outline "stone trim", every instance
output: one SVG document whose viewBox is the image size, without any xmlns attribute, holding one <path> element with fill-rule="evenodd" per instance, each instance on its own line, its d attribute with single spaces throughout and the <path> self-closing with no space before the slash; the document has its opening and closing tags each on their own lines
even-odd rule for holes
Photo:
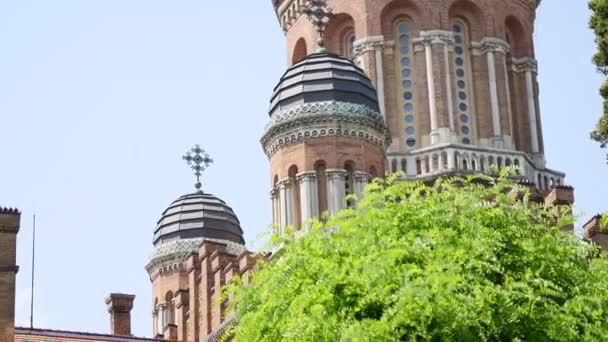
<svg viewBox="0 0 608 342">
<path fill-rule="evenodd" d="M 530 57 L 524 57 L 522 58 L 514 58 L 511 60 L 512 66 L 512 70 L 518 73 L 530 72 L 534 73 L 538 73 L 538 64 L 536 60 L 534 58 Z"/>
<path fill-rule="evenodd" d="M 332 101 L 301 105 L 285 111 L 275 113 L 266 127 L 261 143 L 268 157 L 272 156 L 281 146 L 300 142 L 307 139 L 329 136 L 346 136 L 367 141 L 385 147 L 390 145 L 391 138 L 388 130 L 385 125 L 381 114 L 363 105 Z"/>
<path fill-rule="evenodd" d="M 485 37 L 478 43 L 480 48 L 483 54 L 487 54 L 489 52 L 497 52 L 505 54 L 510 51 L 510 45 L 504 40 L 499 38 L 493 37 Z"/>
</svg>

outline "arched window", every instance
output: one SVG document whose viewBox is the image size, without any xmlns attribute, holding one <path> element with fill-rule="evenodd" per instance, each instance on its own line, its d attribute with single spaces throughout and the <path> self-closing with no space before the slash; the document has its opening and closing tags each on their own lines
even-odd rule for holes
<svg viewBox="0 0 608 342">
<path fill-rule="evenodd" d="M 375 166 L 371 166 L 369 169 L 369 173 L 371 177 L 371 178 L 375 178 L 378 177 L 378 173 L 376 168 Z"/>
<path fill-rule="evenodd" d="M 308 53 L 307 50 L 307 46 L 306 42 L 304 38 L 300 38 L 296 43 L 293 53 L 292 58 L 292 64 L 294 64 L 298 62 L 306 57 Z"/>
<path fill-rule="evenodd" d="M 315 170 L 317 183 L 318 201 L 318 206 L 320 217 L 322 217 L 321 215 L 328 210 L 327 187 L 326 165 L 324 161 L 317 161 L 315 164 Z"/>
<path fill-rule="evenodd" d="M 301 225 L 301 216 L 300 193 L 300 186 L 299 181 L 297 178 L 298 170 L 297 166 L 294 165 L 289 168 L 288 173 L 292 189 L 292 197 L 291 202 L 292 200 L 293 216 L 293 226 L 295 230 L 300 229 Z"/>
<path fill-rule="evenodd" d="M 399 77 L 397 77 L 398 82 L 397 89 L 400 89 L 399 93 L 399 108 L 402 113 L 405 124 L 405 128 L 403 133 L 405 137 L 406 147 L 410 149 L 416 148 L 417 144 L 416 131 L 416 121 L 414 95 L 414 78 L 413 74 L 414 70 L 413 64 L 412 41 L 413 35 L 411 22 L 405 20 L 401 20 L 396 23 L 394 30 L 394 35 L 396 44 L 395 55 L 395 62 Z"/>
<path fill-rule="evenodd" d="M 341 54 L 345 57 L 350 60 L 352 60 L 355 58 L 355 54 L 354 45 L 356 38 L 354 30 L 350 27 L 343 36 L 342 40 L 341 49 Z"/>
<path fill-rule="evenodd" d="M 345 194 L 346 196 L 354 194 L 354 166 L 352 162 L 346 162 L 344 166 L 345 171 L 346 169 L 345 180 Z M 354 205 L 353 201 L 349 199 L 349 200 L 346 201 L 346 206 L 350 208 Z"/>
<path fill-rule="evenodd" d="M 168 325 L 170 324 L 174 324 L 175 320 L 175 305 L 173 301 L 173 294 L 170 290 L 165 296 L 166 308 L 165 326 L 161 328 L 163 329 Z"/>
<path fill-rule="evenodd" d="M 452 29 L 455 41 L 454 48 L 454 66 L 457 94 L 457 125 L 462 144 L 470 144 L 472 141 L 472 116 L 470 103 L 471 89 L 469 70 L 470 66 L 469 60 L 468 49 L 470 44 L 469 35 L 469 29 L 467 24 L 459 19 L 452 21 Z"/>
<path fill-rule="evenodd" d="M 391 163 L 391 172 L 394 173 L 398 171 L 397 163 L 398 165 L 397 159 L 393 159 Z"/>
</svg>

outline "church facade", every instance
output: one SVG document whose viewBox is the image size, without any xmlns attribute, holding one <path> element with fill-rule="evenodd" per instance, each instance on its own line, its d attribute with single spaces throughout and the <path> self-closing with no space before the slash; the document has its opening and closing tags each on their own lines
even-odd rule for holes
<svg viewBox="0 0 608 342">
<path fill-rule="evenodd" d="M 547 167 L 544 155 L 533 39 L 534 22 L 539 0 L 272 0 L 272 4 L 286 37 L 288 67 L 271 95 L 268 121 L 261 138 L 261 145 L 269 161 L 271 188 L 269 192 L 273 223 L 280 235 L 289 227 L 305 232 L 307 220 L 336 212 L 354 204 L 372 178 L 400 171 L 402 180 L 431 182 L 438 177 L 479 173 L 492 175 L 505 166 L 514 168 L 521 183 L 529 187 L 535 201 L 567 206 L 574 202 L 573 189 L 565 185 L 565 174 Z M 152 295 L 144 299 L 153 302 L 151 338 L 133 338 L 130 326 L 134 295 L 112 293 L 106 300 L 111 320 L 111 334 L 97 334 L 14 327 L 15 274 L 18 270 L 15 253 L 21 213 L 13 209 L 0 209 L 0 341 L 218 341 L 236 321 L 226 310 L 228 302 L 221 297 L 222 289 L 236 277 L 241 277 L 246 286 L 252 269 L 260 257 L 247 250 L 238 218 L 227 202 L 203 191 L 199 181 L 195 190 L 174 200 L 161 215 L 154 230 L 150 259 L 145 267 L 152 285 Z M 199 176 L 211 159 L 196 145 L 184 158 Z M 599 220 L 595 217 L 585 225 L 586 237 L 608 248 L 606 235 L 599 230 Z M 317 5 L 317 11 L 305 10 Z"/>
</svg>

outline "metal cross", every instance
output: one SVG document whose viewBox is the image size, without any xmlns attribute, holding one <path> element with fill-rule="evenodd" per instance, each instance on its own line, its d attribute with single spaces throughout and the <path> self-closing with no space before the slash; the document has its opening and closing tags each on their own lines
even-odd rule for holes
<svg viewBox="0 0 608 342">
<path fill-rule="evenodd" d="M 197 182 L 195 185 L 196 189 L 200 190 L 202 186 L 200 179 L 202 172 L 206 170 L 213 162 L 209 155 L 197 144 L 182 157 L 193 170 L 197 180 Z"/>
<path fill-rule="evenodd" d="M 326 30 L 330 22 L 335 18 L 335 14 L 333 13 L 333 9 L 327 7 L 326 0 L 308 0 L 303 11 L 316 29 L 320 36 L 320 38 L 317 43 L 322 51 L 325 47 L 325 43 L 324 39 Z"/>
</svg>

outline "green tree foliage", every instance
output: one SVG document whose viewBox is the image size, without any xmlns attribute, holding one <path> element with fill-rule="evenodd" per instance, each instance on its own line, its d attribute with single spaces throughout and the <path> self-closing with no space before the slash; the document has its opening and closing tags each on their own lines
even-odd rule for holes
<svg viewBox="0 0 608 342">
<path fill-rule="evenodd" d="M 494 184 L 491 178 L 439 180 L 433 187 L 417 183 L 377 180 L 367 188 L 365 197 L 357 208 L 345 210 L 324 224 L 317 222 L 303 238 L 278 240 L 283 247 L 254 273 L 248 286 L 234 285 L 230 293 L 238 324 L 234 331 L 236 341 L 563 341 L 608 341 L 608 261 L 594 257 L 598 252 L 559 228 L 574 221 L 567 214 L 556 220 L 555 209 L 529 203 L 510 195 L 510 189 L 524 190 L 502 178 Z"/>
<path fill-rule="evenodd" d="M 593 58 L 593 61 L 601 73 L 608 76 L 608 0 L 591 0 L 588 5 L 592 11 L 590 25 L 596 36 L 596 41 L 598 49 Z M 591 137 L 600 143 L 602 148 L 608 147 L 608 80 L 601 86 L 600 93 L 604 99 L 603 108 L 603 115 L 600 119 L 595 130 L 592 132 Z"/>
</svg>

